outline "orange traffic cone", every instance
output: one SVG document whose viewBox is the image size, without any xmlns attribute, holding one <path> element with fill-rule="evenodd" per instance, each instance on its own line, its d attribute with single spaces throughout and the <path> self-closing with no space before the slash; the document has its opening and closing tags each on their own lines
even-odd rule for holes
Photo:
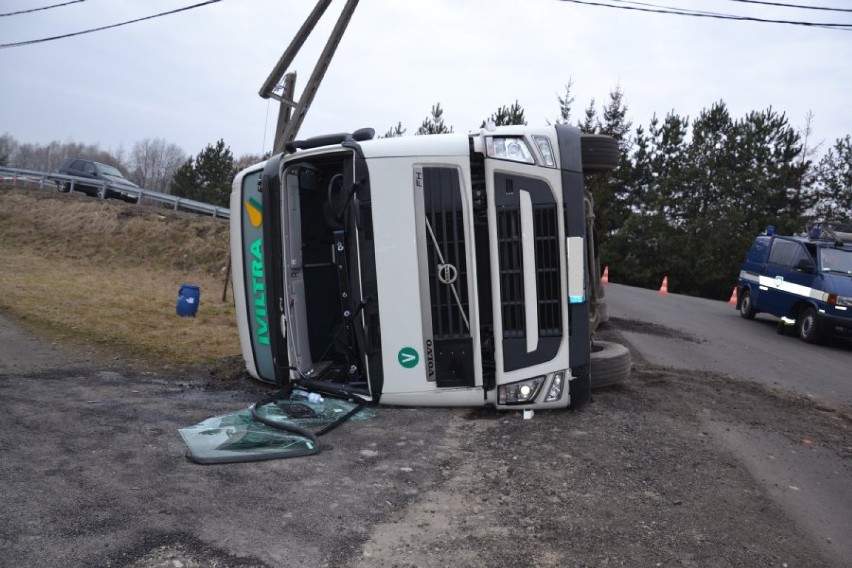
<svg viewBox="0 0 852 568">
<path fill-rule="evenodd" d="M 605 285 L 609 284 L 608 268 L 608 264 L 604 269 L 603 274 L 601 279 L 601 283 Z"/>
<path fill-rule="evenodd" d="M 668 294 L 667 274 L 663 279 L 662 284 L 660 290 L 659 288 L 659 293 L 662 294 Z"/>
<path fill-rule="evenodd" d="M 737 289 L 736 285 L 733 290 L 732 296 L 730 298 L 728 302 L 728 303 L 733 305 L 737 305 L 738 301 Z"/>
</svg>

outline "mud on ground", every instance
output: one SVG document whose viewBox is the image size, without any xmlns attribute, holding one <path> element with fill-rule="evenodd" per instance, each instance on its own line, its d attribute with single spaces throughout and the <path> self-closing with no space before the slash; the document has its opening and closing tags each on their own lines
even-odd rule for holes
<svg viewBox="0 0 852 568">
<path fill-rule="evenodd" d="M 247 379 L 235 365 L 179 380 L 66 357 L 49 366 L 54 348 L 39 351 L 43 363 L 29 370 L 19 356 L 13 369 L 0 367 L 0 425 L 3 429 L 0 481 L 6 495 L 0 513 L 0 565 L 173 567 L 210 566 L 473 566 L 835 566 L 769 498 L 747 471 L 715 439 L 708 423 L 740 424 L 778 434 L 803 451 L 831 451 L 849 464 L 852 448 L 849 416 L 843 410 L 726 377 L 704 373 L 686 374 L 637 362 L 632 378 L 624 385 L 594 392 L 592 403 L 577 412 L 537 412 L 533 419 L 488 410 L 379 408 L 375 420 L 347 424 L 323 438 L 324 452 L 305 459 L 203 467 L 186 461 L 176 430 L 210 416 L 242 408 L 268 389 Z M 0 349 L 38 344 L 5 326 Z"/>
</svg>

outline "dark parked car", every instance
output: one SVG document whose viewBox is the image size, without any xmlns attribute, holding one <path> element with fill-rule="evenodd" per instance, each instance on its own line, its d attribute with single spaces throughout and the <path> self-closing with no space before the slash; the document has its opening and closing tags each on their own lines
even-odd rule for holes
<svg viewBox="0 0 852 568">
<path fill-rule="evenodd" d="M 97 183 L 87 183 L 81 180 L 74 180 L 73 191 L 79 191 L 91 196 L 102 198 L 116 198 L 134 202 L 138 199 L 138 186 L 123 177 L 120 171 L 114 167 L 91 160 L 78 158 L 66 158 L 59 168 L 58 173 L 92 180 Z M 58 189 L 65 192 L 70 191 L 72 187 L 70 180 L 58 182 Z"/>
</svg>

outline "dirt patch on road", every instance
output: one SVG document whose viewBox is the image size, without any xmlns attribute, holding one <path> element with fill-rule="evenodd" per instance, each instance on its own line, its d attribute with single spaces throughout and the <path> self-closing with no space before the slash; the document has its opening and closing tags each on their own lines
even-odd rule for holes
<svg viewBox="0 0 852 568">
<path fill-rule="evenodd" d="M 622 331 L 634 332 L 692 342 L 695 343 L 702 343 L 702 340 L 684 332 L 664 326 L 650 322 L 643 321 L 639 321 L 610 317 L 606 326 Z"/>
<path fill-rule="evenodd" d="M 234 364 L 186 378 L 136 374 L 133 368 L 107 369 L 112 365 L 66 358 L 45 347 L 43 363 L 27 373 L 20 363 L 0 371 L 1 484 L 6 490 L 0 514 L 0 555 L 8 565 L 131 566 L 136 568 L 210 566 L 469 566 L 473 567 L 528 566 L 844 566 L 833 560 L 777 506 L 760 484 L 705 426 L 707 419 L 780 435 L 798 452 L 825 451 L 838 457 L 847 477 L 852 446 L 848 413 L 811 400 L 714 374 L 685 372 L 639 364 L 625 385 L 596 391 L 590 404 L 576 412 L 537 412 L 533 419 L 484 409 L 377 408 L 376 419 L 347 424 L 322 438 L 324 451 L 307 459 L 203 467 L 186 461 L 176 429 L 245 406 L 269 387 L 248 381 Z M 4 345 L 23 350 L 37 339 L 22 337 L 6 324 Z"/>
</svg>

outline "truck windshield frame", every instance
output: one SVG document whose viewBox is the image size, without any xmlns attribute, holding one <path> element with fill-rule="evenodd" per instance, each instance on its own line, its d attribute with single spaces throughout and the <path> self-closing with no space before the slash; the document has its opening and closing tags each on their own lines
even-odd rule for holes
<svg viewBox="0 0 852 568">
<path fill-rule="evenodd" d="M 360 246 L 365 237 L 363 206 L 358 194 L 369 192 L 365 170 L 356 177 L 356 152 L 338 147 L 330 151 L 302 153 L 282 158 L 277 173 L 279 191 L 277 196 L 263 197 L 275 202 L 277 223 L 269 231 L 281 245 L 279 266 L 269 271 L 277 282 L 279 306 L 278 352 L 285 351 L 290 365 L 278 371 L 304 382 L 308 380 L 315 389 L 334 393 L 345 392 L 369 399 L 375 398 L 367 379 L 368 347 L 371 318 L 365 309 L 373 300 L 362 291 L 358 267 Z"/>
</svg>

